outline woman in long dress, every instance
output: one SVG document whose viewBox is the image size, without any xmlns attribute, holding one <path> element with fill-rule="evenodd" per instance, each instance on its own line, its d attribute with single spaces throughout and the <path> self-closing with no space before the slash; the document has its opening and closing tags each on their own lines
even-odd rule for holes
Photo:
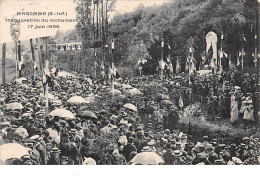
<svg viewBox="0 0 260 179">
<path fill-rule="evenodd" d="M 231 116 L 230 121 L 233 125 L 238 119 L 238 101 L 237 103 L 236 98 L 234 94 L 232 94 L 231 97 Z"/>
</svg>

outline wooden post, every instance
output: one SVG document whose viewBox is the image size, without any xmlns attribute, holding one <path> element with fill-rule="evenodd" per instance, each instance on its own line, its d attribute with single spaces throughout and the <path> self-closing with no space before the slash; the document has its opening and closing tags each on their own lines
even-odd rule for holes
<svg viewBox="0 0 260 179">
<path fill-rule="evenodd" d="M 164 40 L 162 37 L 161 48 L 161 59 L 163 62 L 163 58 L 164 56 L 163 54 L 164 50 L 163 52 L 164 44 Z M 163 80 L 163 70 L 164 70 L 161 66 L 161 80 Z"/>
<path fill-rule="evenodd" d="M 33 78 L 35 81 L 35 68 L 34 67 L 36 62 L 35 59 L 35 53 L 34 48 L 33 41 L 34 40 L 30 39 L 31 50 L 32 54 L 33 64 Z"/>
<path fill-rule="evenodd" d="M 19 60 L 18 67 L 19 71 L 18 72 L 18 76 L 20 79 L 21 75 L 21 63 L 20 65 L 21 61 L 21 42 L 19 39 L 18 44 L 18 62 Z"/>
<path fill-rule="evenodd" d="M 46 101 L 45 112 L 46 116 L 47 116 L 49 112 L 48 105 L 48 82 L 47 80 L 45 93 L 46 95 Z M 49 66 L 48 58 L 48 37 L 46 37 L 46 51 L 45 66 L 46 70 L 50 71 L 48 70 L 49 68 L 48 64 Z"/>
<path fill-rule="evenodd" d="M 6 54 L 6 43 L 3 43 L 2 50 L 2 84 L 4 84 L 6 80 L 5 69 Z"/>
</svg>

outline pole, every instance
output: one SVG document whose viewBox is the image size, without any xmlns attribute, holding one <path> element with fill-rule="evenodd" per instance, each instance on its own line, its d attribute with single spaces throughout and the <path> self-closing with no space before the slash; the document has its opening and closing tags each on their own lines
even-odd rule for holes
<svg viewBox="0 0 260 179">
<path fill-rule="evenodd" d="M 6 80 L 5 69 L 6 54 L 6 43 L 3 43 L 2 50 L 2 84 L 4 84 Z"/>
<path fill-rule="evenodd" d="M 34 67 L 36 62 L 35 59 L 35 53 L 34 48 L 33 41 L 34 40 L 30 39 L 31 50 L 32 54 L 33 64 L 34 62 L 33 67 L 33 80 L 35 80 L 35 68 Z"/>
<path fill-rule="evenodd" d="M 20 79 L 21 75 L 21 42 L 19 39 L 18 44 L 18 61 L 19 59 L 18 68 L 19 69 L 18 76 Z"/>
<path fill-rule="evenodd" d="M 161 59 L 163 62 L 163 54 L 164 56 L 163 52 L 164 44 L 164 40 L 162 37 L 161 48 Z M 161 80 L 163 80 L 163 68 L 162 67 L 164 66 L 161 66 Z"/>
<path fill-rule="evenodd" d="M 113 71 L 115 69 L 114 64 L 114 39 L 112 42 L 112 47 L 111 45 L 112 51 L 112 65 Z M 111 83 L 111 89 L 114 90 L 114 77 L 111 77 L 112 82 Z"/>
<path fill-rule="evenodd" d="M 48 58 L 48 37 L 46 37 L 46 51 L 45 66 L 46 70 L 49 69 Z M 45 96 L 46 94 L 46 100 L 45 113 L 47 117 L 49 111 L 48 110 L 48 82 L 47 80 L 46 87 L 45 93 L 46 91 Z"/>
<path fill-rule="evenodd" d="M 16 60 L 16 81 L 18 78 L 18 62 L 17 49 L 17 40 L 15 40 L 15 46 Z"/>
<path fill-rule="evenodd" d="M 241 50 L 242 54 L 242 69 L 243 71 L 244 63 L 244 39 L 242 37 L 242 52 Z"/>
</svg>

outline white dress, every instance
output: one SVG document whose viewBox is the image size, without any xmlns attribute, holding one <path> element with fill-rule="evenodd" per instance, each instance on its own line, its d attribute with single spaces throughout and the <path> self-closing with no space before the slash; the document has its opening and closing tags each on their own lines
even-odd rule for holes
<svg viewBox="0 0 260 179">
<path fill-rule="evenodd" d="M 230 112 L 231 115 L 230 122 L 233 123 L 238 120 L 238 104 L 236 100 L 235 101 L 235 97 L 233 94 L 231 97 L 231 114 Z"/>
</svg>

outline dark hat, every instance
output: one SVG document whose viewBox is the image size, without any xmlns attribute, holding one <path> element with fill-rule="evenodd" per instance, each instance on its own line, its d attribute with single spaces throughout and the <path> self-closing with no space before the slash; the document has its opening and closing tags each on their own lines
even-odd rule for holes
<svg viewBox="0 0 260 179">
<path fill-rule="evenodd" d="M 25 143 L 25 146 L 28 148 L 33 148 L 34 144 L 32 143 Z"/>
<path fill-rule="evenodd" d="M 231 147 L 235 148 L 236 146 L 237 145 L 233 143 L 232 142 Z"/>
</svg>

